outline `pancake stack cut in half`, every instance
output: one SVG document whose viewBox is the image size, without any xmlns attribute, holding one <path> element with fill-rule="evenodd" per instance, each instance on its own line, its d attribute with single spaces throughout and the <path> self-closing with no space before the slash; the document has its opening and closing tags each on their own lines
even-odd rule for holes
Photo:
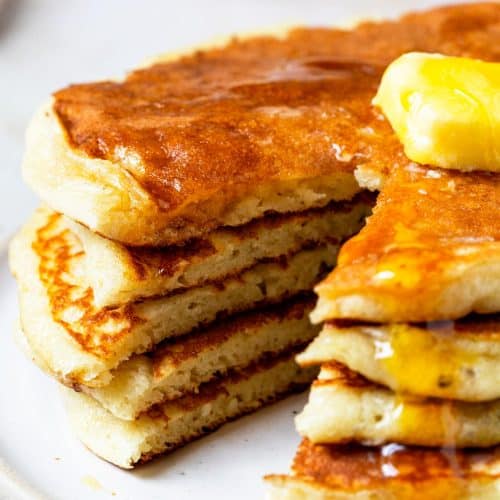
<svg viewBox="0 0 500 500">
<path fill-rule="evenodd" d="M 274 498 L 344 498 L 350 494 L 365 498 L 495 498 L 500 495 L 499 455 L 496 447 L 500 445 L 500 236 L 500 175 L 480 172 L 466 173 L 411 164 L 394 168 L 390 174 L 359 168 L 358 179 L 383 186 L 374 210 L 365 227 L 341 248 L 336 269 L 315 289 L 320 297 L 311 317 L 317 322 L 325 321 L 322 332 L 297 359 L 301 367 L 321 366 L 321 372 L 312 386 L 307 407 L 296 417 L 296 426 L 303 439 L 290 476 L 269 476 Z"/>
<path fill-rule="evenodd" d="M 498 301 L 495 218 L 490 214 L 488 228 L 481 222 L 497 205 L 493 193 L 496 178 L 477 174 L 468 199 L 465 178 L 410 164 L 388 122 L 371 104 L 386 65 L 406 51 L 439 52 L 498 60 L 499 5 L 475 4 L 411 14 L 400 20 L 361 24 L 353 29 L 300 28 L 283 35 L 231 40 L 228 44 L 179 56 L 159 57 L 120 80 L 74 85 L 56 92 L 35 116 L 29 128 L 23 170 L 25 178 L 44 203 L 11 243 L 10 264 L 19 285 L 20 315 L 19 341 L 36 364 L 66 387 L 63 391 L 70 419 L 80 439 L 97 455 L 126 469 L 175 448 L 229 421 L 310 383 L 324 364 L 318 386 L 339 386 L 346 399 L 386 400 L 389 405 L 401 404 L 389 389 L 406 383 L 382 362 L 365 364 L 367 381 L 341 367 L 336 354 L 306 358 L 316 347 L 324 355 L 330 330 L 345 328 L 333 320 L 350 319 L 349 330 L 361 335 L 373 320 L 389 339 L 395 324 L 426 330 L 413 322 L 461 318 L 470 312 L 495 313 Z M 460 415 L 460 438 L 466 443 L 481 439 L 486 446 L 496 440 L 487 420 L 495 418 L 495 383 L 459 372 L 468 385 L 459 389 L 445 381 L 446 387 L 434 394 L 437 419 L 446 411 L 438 398 L 463 395 L 464 403 L 449 406 Z M 483 374 L 492 365 L 491 346 L 497 347 L 492 332 L 478 334 L 485 344 L 476 343 L 476 325 L 465 320 L 464 332 L 448 338 L 459 356 L 473 344 L 479 359 L 471 369 Z M 338 270 L 318 288 L 320 296 L 312 326 L 307 317 L 314 307 L 313 288 L 335 266 L 340 245 L 361 230 L 375 200 L 370 190 L 385 185 L 379 207 L 367 227 L 344 248 Z M 415 256 L 407 273 L 401 260 L 384 261 L 381 253 L 400 250 Z M 431 201 L 444 204 L 430 212 L 415 196 L 414 178 Z M 474 235 L 456 225 L 453 206 L 473 220 Z M 480 429 L 469 430 L 477 403 L 489 409 Z M 378 349 L 380 343 L 367 337 L 353 349 L 360 353 Z M 318 333 L 325 319 L 324 331 L 297 365 L 294 359 Z M 451 230 L 438 239 L 431 231 L 418 240 L 423 226 Z M 397 195 L 402 199 L 396 211 L 386 198 Z M 407 204 L 417 202 L 424 212 L 419 218 Z M 400 430 L 388 422 L 384 430 L 388 437 Z M 357 433 L 369 439 L 373 429 L 367 425 Z M 313 434 L 305 416 L 301 418 L 305 435 Z M 336 395 L 327 390 L 325 410 Z M 442 438 L 438 431 L 428 434 L 433 442 Z M 329 421 L 318 433 L 329 435 Z M 392 211 L 377 227 L 384 210 Z M 421 293 L 421 309 L 413 298 Z"/>
</svg>

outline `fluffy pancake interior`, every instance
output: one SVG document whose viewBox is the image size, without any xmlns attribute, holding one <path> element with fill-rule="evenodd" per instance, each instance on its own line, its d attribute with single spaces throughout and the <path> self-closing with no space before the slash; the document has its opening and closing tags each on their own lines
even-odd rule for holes
<svg viewBox="0 0 500 500">
<path fill-rule="evenodd" d="M 500 398 L 500 325 L 498 315 L 473 315 L 461 321 L 429 323 L 422 325 L 391 324 L 387 325 L 356 325 L 326 324 L 321 333 L 297 358 L 302 365 L 319 364 L 334 361 L 342 363 L 371 380 L 390 387 L 394 391 L 417 395 L 473 401 L 482 401 Z"/>
<path fill-rule="evenodd" d="M 219 316 L 249 309 L 263 303 L 274 303 L 302 291 L 309 291 L 322 274 L 336 262 L 337 244 L 326 244 L 313 249 L 301 251 L 291 256 L 260 264 L 221 283 L 210 283 L 166 296 L 111 309 L 94 307 L 92 288 L 82 285 L 85 271 L 83 250 L 77 238 L 65 225 L 61 217 L 43 209 L 38 211 L 12 243 L 10 254 L 10 265 L 19 282 L 22 326 L 30 345 L 36 356 L 41 358 L 51 374 L 67 384 L 103 386 L 111 379 L 110 371 L 133 354 L 147 351 L 164 339 L 182 335 L 197 327 L 215 320 Z"/>
<path fill-rule="evenodd" d="M 112 306 L 127 303 L 141 298 L 164 295 L 176 289 L 193 287 L 207 281 L 224 279 L 254 265 L 261 260 L 295 253 L 304 247 L 329 241 L 340 242 L 359 231 L 374 201 L 364 194 L 351 202 L 329 204 L 326 208 L 291 214 L 270 214 L 238 228 L 219 228 L 205 237 L 188 241 L 184 245 L 159 248 L 140 248 L 128 247 L 100 236 L 79 224 L 73 223 L 68 219 L 68 223 L 81 242 L 85 252 L 85 278 L 94 292 L 94 302 L 97 307 Z"/>
<path fill-rule="evenodd" d="M 409 448 L 393 444 L 378 448 L 349 445 L 315 445 L 305 439 L 301 444 L 295 457 L 291 476 L 275 475 L 265 478 L 270 486 L 269 497 L 273 500 L 365 500 L 374 499 L 389 500 L 393 499 L 408 500 L 422 499 L 431 500 L 451 499 L 455 500 L 496 499 L 500 492 L 500 454 L 498 448 L 487 451 L 481 450 L 445 450 L 425 448 Z"/>
<path fill-rule="evenodd" d="M 285 303 L 247 312 L 228 318 L 208 327 L 159 345 L 153 352 L 142 356 L 136 356 L 121 364 L 115 372 L 112 381 L 105 387 L 95 389 L 82 387 L 83 391 L 89 394 L 114 415 L 120 418 L 131 420 L 154 404 L 166 399 L 175 399 L 186 393 L 196 392 L 201 384 L 223 375 L 232 369 L 239 369 L 262 357 L 265 353 L 282 351 L 297 345 L 303 345 L 317 334 L 318 328 L 310 324 L 308 315 L 314 303 L 313 296 L 295 298 Z"/>
<path fill-rule="evenodd" d="M 498 423 L 500 416 L 500 400 L 482 403 L 470 403 L 451 400 L 414 398 L 398 395 L 386 388 L 371 382 L 339 363 L 323 365 L 319 378 L 312 386 L 309 401 L 303 411 L 296 419 L 297 429 L 301 435 L 316 443 L 328 443 L 359 442 L 372 445 L 394 442 L 410 445 L 429 446 L 486 447 L 500 444 L 500 430 Z"/>
<path fill-rule="evenodd" d="M 315 370 L 299 368 L 294 361 L 294 351 L 270 359 L 264 360 L 241 371 L 202 386 L 197 395 L 188 395 L 176 400 L 157 405 L 134 421 L 121 420 L 106 411 L 99 403 L 89 396 L 64 388 L 65 401 L 69 417 L 76 433 L 83 443 L 97 455 L 123 468 L 130 468 L 140 461 L 144 462 L 158 455 L 172 450 L 218 427 L 224 423 L 239 416 L 252 411 L 283 396 L 292 391 L 305 386 L 316 374 Z"/>
</svg>

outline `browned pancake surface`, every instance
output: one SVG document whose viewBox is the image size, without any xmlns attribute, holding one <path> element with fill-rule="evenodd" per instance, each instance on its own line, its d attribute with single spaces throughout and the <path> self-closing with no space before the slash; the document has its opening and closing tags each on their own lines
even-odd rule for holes
<svg viewBox="0 0 500 500">
<path fill-rule="evenodd" d="M 418 487 L 418 483 L 458 477 L 465 480 L 498 477 L 499 474 L 487 469 L 500 461 L 500 448 L 486 451 L 477 450 L 453 450 L 407 447 L 392 444 L 382 447 L 367 447 L 355 445 L 315 445 L 304 439 L 298 450 L 292 468 L 295 475 L 331 488 L 347 491 L 379 488 L 391 482 L 404 482 Z"/>
<path fill-rule="evenodd" d="M 377 310 L 359 318 L 377 321 L 421 321 L 451 318 L 447 314 L 454 304 L 446 304 L 447 309 L 440 309 L 439 298 L 468 272 L 500 257 L 500 178 L 499 174 L 481 173 L 472 174 L 434 169 L 410 164 L 393 170 L 386 181 L 372 215 L 361 232 L 346 243 L 340 253 L 337 267 L 317 289 L 326 302 L 349 296 L 360 296 L 375 300 L 381 307 Z M 463 308 L 457 306 L 458 317 L 475 310 L 475 303 L 468 304 L 468 294 L 473 295 L 479 291 L 468 292 L 464 287 Z M 467 285 L 478 287 L 469 276 Z"/>
<path fill-rule="evenodd" d="M 399 22 L 364 23 L 352 31 L 328 29 L 298 29 L 283 40 L 263 37 L 241 41 L 236 39 L 224 48 L 197 52 L 173 62 L 168 62 L 133 72 L 122 82 L 104 82 L 72 86 L 56 93 L 54 108 L 72 145 L 90 157 L 118 161 L 142 184 L 159 206 L 173 213 L 187 204 L 200 202 L 215 194 L 227 203 L 257 186 L 277 181 L 325 176 L 334 170 L 351 171 L 354 165 L 368 162 L 385 166 L 402 161 L 401 149 L 388 125 L 370 105 L 384 67 L 401 53 L 416 50 L 477 57 L 492 60 L 500 60 L 500 4 L 479 4 L 444 8 L 404 17 Z"/>
</svg>

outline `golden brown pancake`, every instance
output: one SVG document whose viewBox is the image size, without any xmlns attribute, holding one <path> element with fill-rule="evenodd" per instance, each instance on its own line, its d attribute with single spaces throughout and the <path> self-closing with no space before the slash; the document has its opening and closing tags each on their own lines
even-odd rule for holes
<svg viewBox="0 0 500 500">
<path fill-rule="evenodd" d="M 500 311 L 500 175 L 489 173 L 465 173 L 442 170 L 411 164 L 405 167 L 394 168 L 385 182 L 373 213 L 360 233 L 348 241 L 340 251 L 337 268 L 316 288 L 320 300 L 312 317 L 316 321 L 339 318 L 361 319 L 378 322 L 411 322 L 456 319 L 473 312 L 486 313 Z"/>
<path fill-rule="evenodd" d="M 66 225 L 63 217 L 46 209 L 39 209 L 11 244 L 9 260 L 12 270 L 18 281 L 22 327 L 32 350 L 50 374 L 67 385 L 104 386 L 112 379 L 111 371 L 133 354 L 149 351 L 162 340 L 186 334 L 219 318 L 265 304 L 277 303 L 300 292 L 311 290 L 314 285 L 335 262 L 338 245 L 328 243 L 312 249 L 305 249 L 289 256 L 284 256 L 259 263 L 245 271 L 219 282 L 211 282 L 164 296 L 128 304 L 114 308 L 99 308 L 94 303 L 92 290 L 85 281 L 85 253 L 79 240 Z"/>
<path fill-rule="evenodd" d="M 412 500 L 440 500 L 445 498 L 452 500 L 494 500 L 500 496 L 500 449 L 496 448 L 488 451 L 480 450 L 456 450 L 413 448 L 408 448 L 393 444 L 378 448 L 356 446 L 314 445 L 305 439 L 301 444 L 293 463 L 291 476 L 275 475 L 266 478 L 271 487 L 270 498 L 274 500 L 345 500 L 349 499 Z"/>
<path fill-rule="evenodd" d="M 403 324 L 376 325 L 372 324 L 327 323 L 318 337 L 298 357 L 298 362 L 303 366 L 338 361 L 371 380 L 387 386 L 399 393 L 455 399 L 473 402 L 500 399 L 500 319 L 498 314 L 488 315 L 472 315 L 457 321 L 446 321 L 413 325 Z"/>
<path fill-rule="evenodd" d="M 71 86 L 54 94 L 54 100 L 37 115 L 30 129 L 24 168 L 26 179 L 48 205 L 108 237 L 135 245 L 173 244 L 203 234 L 220 225 L 239 225 L 270 210 L 285 212 L 325 205 L 331 200 L 350 199 L 359 189 L 352 176 L 355 166 L 362 164 L 385 166 L 407 161 L 389 125 L 370 104 L 387 63 L 407 51 L 435 52 L 475 57 L 495 61 L 500 60 L 500 5 L 493 3 L 448 7 L 408 15 L 398 20 L 362 24 L 350 31 L 335 29 L 295 29 L 283 38 L 261 37 L 233 41 L 222 48 L 205 49 L 131 72 L 123 81 L 109 81 Z"/>
<path fill-rule="evenodd" d="M 314 369 L 300 369 L 293 359 L 298 349 L 293 349 L 271 357 L 266 357 L 237 372 L 233 372 L 220 379 L 201 386 L 198 394 L 188 394 L 178 399 L 154 406 L 134 421 L 121 420 L 111 414 L 89 396 L 65 388 L 63 392 L 70 421 L 77 435 L 89 449 L 102 458 L 124 468 L 131 468 L 139 462 L 146 462 L 159 455 L 173 450 L 203 435 L 216 429 L 227 422 L 277 400 L 291 393 L 305 388 L 316 374 Z"/>
</svg>

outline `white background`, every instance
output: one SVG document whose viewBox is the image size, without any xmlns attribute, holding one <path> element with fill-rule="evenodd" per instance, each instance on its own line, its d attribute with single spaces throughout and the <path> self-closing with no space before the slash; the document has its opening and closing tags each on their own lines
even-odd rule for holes
<svg viewBox="0 0 500 500">
<path fill-rule="evenodd" d="M 302 405 L 303 399 L 291 400 L 231 426 L 159 463 L 132 475 L 103 464 L 81 448 L 69 433 L 51 383 L 25 362 L 12 345 L 11 332 L 16 310 L 13 284 L 6 271 L 6 258 L 1 252 L 7 239 L 36 205 L 36 199 L 22 183 L 20 171 L 25 129 L 32 112 L 52 91 L 70 83 L 122 75 L 147 57 L 157 53 L 189 47 L 219 36 L 296 24 L 330 25 L 347 23 L 360 18 L 392 16 L 409 9 L 422 8 L 439 3 L 435 1 L 319 0 L 179 0 L 173 1 L 143 0 L 0 0 L 0 79 L 0 473 L 0 499 L 11 498 L 11 494 L 2 493 L 2 468 L 11 468 L 18 478 L 50 498 L 112 498 L 110 491 L 116 491 L 118 498 L 141 498 L 197 498 L 203 490 L 206 497 L 231 498 L 254 498 L 262 494 L 259 477 L 265 472 L 285 472 L 298 439 L 293 433 L 291 412 Z M 87 474 L 95 478 L 104 486 L 98 491 L 89 487 L 83 479 Z"/>
</svg>

